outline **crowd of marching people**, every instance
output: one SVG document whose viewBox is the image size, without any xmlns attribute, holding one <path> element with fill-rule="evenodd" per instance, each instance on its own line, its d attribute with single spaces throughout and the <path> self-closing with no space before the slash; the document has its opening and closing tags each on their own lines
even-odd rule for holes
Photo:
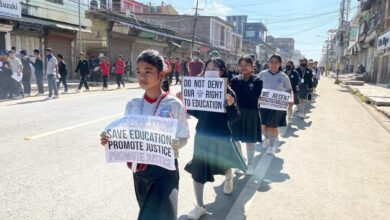
<svg viewBox="0 0 390 220">
<path fill-rule="evenodd" d="M 198 120 L 194 133 L 194 149 L 192 159 L 186 164 L 185 169 L 192 176 L 196 205 L 195 209 L 188 214 L 188 219 L 199 219 L 207 213 L 203 198 L 204 185 L 208 182 L 214 182 L 214 175 L 225 175 L 224 193 L 228 195 L 233 192 L 233 173 L 243 173 L 250 176 L 255 173 L 254 158 L 256 145 L 260 143 L 268 155 L 274 155 L 278 147 L 278 128 L 286 126 L 292 122 L 294 105 L 300 119 L 305 120 L 305 106 L 314 99 L 321 72 L 316 62 L 302 58 L 297 66 L 290 60 L 284 63 L 280 55 L 274 54 L 263 67 L 250 56 L 240 58 L 238 63 L 227 65 L 222 58 L 214 57 L 204 62 L 200 58 L 200 51 L 194 51 L 192 59 L 188 58 L 182 62 L 178 59 L 173 62 L 159 55 L 158 51 L 152 50 L 146 50 L 140 54 L 136 62 L 136 75 L 140 86 L 145 92 L 143 96 L 135 98 L 129 101 L 125 110 L 125 114 L 132 115 L 142 115 L 173 118 L 178 120 L 178 126 L 176 138 L 172 144 L 176 159 L 179 154 L 179 149 L 186 145 L 191 132 L 187 124 L 187 114 L 192 116 Z M 178 191 L 179 179 L 178 162 L 175 158 L 176 170 L 168 170 L 161 167 L 149 164 L 136 164 L 136 169 L 134 173 L 134 187 L 140 210 L 138 219 L 177 219 Z M 176 75 L 176 84 L 182 82 L 178 76 L 181 71 L 184 76 L 205 77 L 216 77 L 228 79 L 224 113 L 195 110 L 186 110 L 182 102 L 183 96 L 181 92 L 174 94 L 170 93 L 169 86 Z M 285 92 L 291 95 L 288 101 L 288 111 L 283 111 L 263 108 L 259 103 L 263 89 Z M 104 147 L 110 139 L 104 131 L 101 135 L 101 143 Z M 241 144 L 246 145 L 246 156 L 242 152 Z M 131 168 L 133 164 L 129 163 L 127 167 Z"/>
<path fill-rule="evenodd" d="M 52 48 L 45 48 L 43 55 L 39 49 L 34 49 L 33 54 L 29 54 L 27 50 L 21 50 L 19 53 L 14 46 L 10 51 L 4 50 L 0 50 L 0 100 L 13 99 L 19 99 L 31 96 L 41 96 L 45 95 L 44 81 L 47 80 L 47 87 L 48 93 L 47 100 L 59 98 L 59 89 L 62 84 L 64 94 L 68 93 L 69 87 L 67 80 L 69 77 L 76 78 L 77 72 L 80 77 L 79 84 L 75 92 L 80 92 L 84 85 L 85 91 L 89 91 L 89 83 L 93 82 L 102 83 L 102 90 L 105 91 L 108 89 L 108 80 L 110 75 L 114 77 L 117 85 L 117 89 L 125 88 L 124 75 L 128 75 L 132 76 L 132 64 L 130 59 L 125 60 L 120 54 L 112 65 L 108 58 L 102 55 L 97 58 L 91 57 L 87 58 L 86 54 L 82 52 L 79 55 L 79 60 L 73 74 L 68 74 L 72 70 L 69 70 L 68 65 L 65 63 L 63 54 L 54 55 Z M 35 78 L 37 93 L 32 95 L 33 92 L 31 79 L 34 74 Z"/>
</svg>

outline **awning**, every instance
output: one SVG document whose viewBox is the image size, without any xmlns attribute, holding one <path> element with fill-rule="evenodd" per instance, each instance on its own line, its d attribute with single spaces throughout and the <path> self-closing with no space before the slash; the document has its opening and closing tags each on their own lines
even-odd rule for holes
<svg viewBox="0 0 390 220">
<path fill-rule="evenodd" d="M 14 19 L 20 22 L 25 22 L 42 25 L 45 26 L 52 27 L 69 30 L 75 31 L 79 31 L 79 27 L 74 25 L 58 23 L 54 21 L 45 20 L 37 18 L 27 17 L 23 17 L 20 19 Z M 81 30 L 82 32 L 91 33 L 91 31 L 86 29 L 82 27 Z"/>
<path fill-rule="evenodd" d="M 174 42 L 168 42 L 171 44 L 179 48 L 183 47 L 182 46 Z"/>
<path fill-rule="evenodd" d="M 191 40 L 189 39 L 184 38 L 180 37 L 165 33 L 156 31 L 149 29 L 141 27 L 137 25 L 120 21 L 119 22 L 121 25 L 133 28 L 147 32 L 153 33 L 160 36 L 163 36 L 184 41 L 191 42 Z M 202 44 L 203 43 L 197 42 L 195 43 L 200 44 Z"/>
<path fill-rule="evenodd" d="M 75 31 L 79 31 L 79 27 L 67 25 L 61 24 L 55 24 L 55 26 L 61 29 L 65 29 Z M 91 31 L 84 28 L 81 28 L 81 32 L 87 33 L 91 33 Z"/>
</svg>

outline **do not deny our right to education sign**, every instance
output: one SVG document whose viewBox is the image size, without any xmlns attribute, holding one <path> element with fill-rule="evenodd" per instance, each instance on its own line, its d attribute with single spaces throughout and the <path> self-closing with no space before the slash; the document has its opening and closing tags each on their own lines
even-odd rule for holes
<svg viewBox="0 0 390 220">
<path fill-rule="evenodd" d="M 182 88 L 183 103 L 188 110 L 194 110 L 203 111 L 216 112 L 225 113 L 225 99 L 227 88 L 227 79 L 221 78 L 197 77 L 183 77 Z"/>
<path fill-rule="evenodd" d="M 277 110 L 282 111 L 287 111 L 290 99 L 290 93 L 279 91 L 267 89 L 263 89 L 260 98 L 260 108 L 267 109 Z"/>
</svg>

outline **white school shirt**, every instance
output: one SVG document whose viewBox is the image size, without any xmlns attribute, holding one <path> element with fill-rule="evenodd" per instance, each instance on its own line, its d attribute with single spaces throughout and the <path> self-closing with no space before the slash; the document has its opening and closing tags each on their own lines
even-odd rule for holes
<svg viewBox="0 0 390 220">
<path fill-rule="evenodd" d="M 169 94 L 163 99 L 162 99 L 157 109 L 155 116 L 166 118 L 170 118 L 177 119 L 178 121 L 176 134 L 176 138 L 183 138 L 188 139 L 190 135 L 189 134 L 189 129 L 187 121 L 187 115 L 184 107 L 181 101 L 177 98 Z M 131 100 L 127 103 L 125 111 L 125 115 L 139 115 L 152 116 L 156 109 L 158 103 L 161 95 L 158 100 L 153 103 L 150 103 L 143 98 L 135 98 Z M 175 158 L 177 158 L 179 154 L 175 149 Z"/>
<path fill-rule="evenodd" d="M 264 70 L 259 74 L 259 78 L 263 81 L 263 89 L 267 89 L 279 91 L 288 92 L 292 91 L 291 82 L 289 78 L 284 72 L 280 71 L 276 74 L 272 74 L 269 70 Z"/>
</svg>

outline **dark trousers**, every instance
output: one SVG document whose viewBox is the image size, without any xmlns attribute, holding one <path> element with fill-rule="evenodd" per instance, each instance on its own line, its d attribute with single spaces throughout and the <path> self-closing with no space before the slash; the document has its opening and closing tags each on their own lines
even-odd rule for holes
<svg viewBox="0 0 390 220">
<path fill-rule="evenodd" d="M 153 165 L 148 165 L 145 171 L 138 172 L 133 174 L 134 180 L 134 184 L 136 196 L 140 209 L 138 220 L 149 220 L 153 219 L 170 220 L 177 220 L 178 191 L 179 187 L 179 176 L 177 160 L 175 160 L 176 170 L 172 171 Z"/>
<path fill-rule="evenodd" d="M 38 89 L 38 92 L 41 94 L 45 93 L 44 92 L 43 77 L 43 73 L 36 73 L 36 81 Z"/>
<path fill-rule="evenodd" d="M 11 84 L 14 80 L 11 78 L 7 78 L 5 77 L 0 79 L 0 99 L 3 98 L 7 98 L 7 97 L 9 94 Z"/>
<path fill-rule="evenodd" d="M 169 78 L 169 84 L 172 84 L 173 78 L 174 73 L 172 72 L 171 72 L 168 74 Z"/>
<path fill-rule="evenodd" d="M 106 88 L 109 86 L 107 84 L 108 76 L 102 76 L 103 80 L 103 87 Z"/>
<path fill-rule="evenodd" d="M 117 74 L 116 76 L 116 80 L 118 87 L 120 87 L 121 83 L 124 87 L 125 85 L 123 81 L 123 75 L 121 74 Z"/>
<path fill-rule="evenodd" d="M 78 89 L 79 90 L 82 88 L 83 84 L 88 91 L 89 89 L 88 83 L 86 77 L 87 79 L 87 75 L 83 75 L 85 74 L 81 75 L 81 78 Z"/>
<path fill-rule="evenodd" d="M 178 76 L 180 76 L 179 72 L 175 72 L 176 84 L 181 83 L 180 77 Z"/>
<path fill-rule="evenodd" d="M 68 90 L 68 86 L 66 81 L 67 75 L 61 75 L 61 76 L 57 84 L 58 89 L 60 88 L 60 84 L 62 83 L 64 87 L 64 91 L 67 92 Z"/>
<path fill-rule="evenodd" d="M 31 72 L 27 73 L 23 73 L 22 82 L 24 89 L 24 93 L 27 94 L 31 94 Z"/>
</svg>

